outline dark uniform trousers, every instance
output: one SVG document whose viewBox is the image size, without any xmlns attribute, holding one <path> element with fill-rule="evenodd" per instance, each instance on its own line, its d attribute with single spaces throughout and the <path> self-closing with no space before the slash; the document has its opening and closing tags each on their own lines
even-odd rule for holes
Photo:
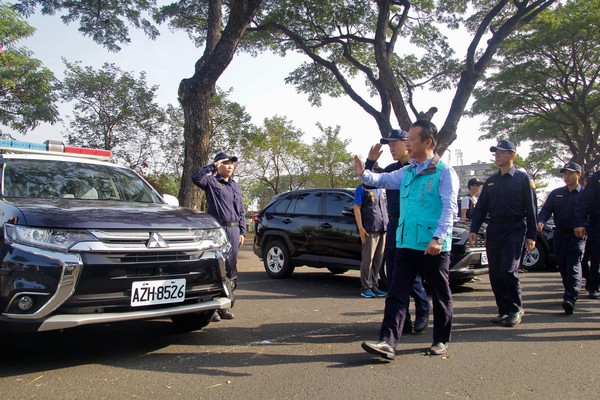
<svg viewBox="0 0 600 400">
<path fill-rule="evenodd" d="M 565 291 L 563 300 L 574 302 L 577 300 L 580 291 L 582 275 L 581 262 L 585 245 L 585 239 L 580 239 L 575 236 L 573 229 L 555 229 L 553 240 L 556 258 Z"/>
<path fill-rule="evenodd" d="M 526 226 L 524 222 L 520 221 L 518 222 L 502 223 L 490 223 L 487 228 L 486 245 L 490 282 L 496 301 L 498 309 L 500 315 L 507 315 L 512 312 L 515 313 L 522 309 L 522 303 L 520 283 L 518 274 L 518 270 L 525 237 Z"/>
<path fill-rule="evenodd" d="M 386 244 L 385 251 L 387 284 L 388 288 L 391 287 L 392 278 L 394 271 L 395 258 L 397 249 L 396 246 L 396 233 L 398 226 L 398 217 L 391 217 L 388 223 L 387 230 Z M 429 315 L 429 302 L 428 297 L 423 285 L 421 276 L 417 273 L 410 295 L 413 297 L 415 305 L 415 319 Z M 408 309 L 408 302 L 407 305 L 407 310 L 406 321 L 410 323 L 410 312 Z"/>
<path fill-rule="evenodd" d="M 240 230 L 239 226 L 232 227 L 230 226 L 223 226 L 223 228 L 231 245 L 231 250 L 226 259 L 226 270 L 227 274 L 230 279 L 236 279 L 238 275 L 237 264 L 238 253 L 239 247 L 240 234 Z"/>
<path fill-rule="evenodd" d="M 588 278 L 588 289 L 590 293 L 598 292 L 600 288 L 600 227 L 596 228 L 592 228 L 588 230 L 587 240 L 590 244 L 590 250 Z"/>
<path fill-rule="evenodd" d="M 401 337 L 406 315 L 410 295 L 416 275 L 420 272 L 430 284 L 432 298 L 434 319 L 433 334 L 433 343 L 439 342 L 446 343 L 450 341 L 453 309 L 452 298 L 449 283 L 450 252 L 443 252 L 436 256 L 425 255 L 423 250 L 417 250 L 401 248 L 396 250 L 393 271 L 385 306 L 384 317 L 380 332 L 380 340 L 387 342 L 395 349 Z"/>
</svg>

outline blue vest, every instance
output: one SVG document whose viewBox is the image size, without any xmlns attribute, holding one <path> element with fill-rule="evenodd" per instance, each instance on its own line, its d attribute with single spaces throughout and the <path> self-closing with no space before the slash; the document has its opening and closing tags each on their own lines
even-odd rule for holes
<svg viewBox="0 0 600 400">
<path fill-rule="evenodd" d="M 436 156 L 430 163 L 428 168 L 416 175 L 416 167 L 412 166 L 404 167 L 404 173 L 400 188 L 400 215 L 396 238 L 396 247 L 425 251 L 435 232 L 442 212 L 442 202 L 439 193 L 439 185 L 441 172 L 446 168 L 446 164 Z M 445 237 L 441 252 L 445 252 L 451 250 L 452 235 L 448 233 Z"/>
</svg>

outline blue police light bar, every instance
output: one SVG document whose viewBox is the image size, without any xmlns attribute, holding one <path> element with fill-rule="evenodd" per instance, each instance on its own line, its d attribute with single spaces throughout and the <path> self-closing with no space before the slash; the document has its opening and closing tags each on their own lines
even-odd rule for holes
<svg viewBox="0 0 600 400">
<path fill-rule="evenodd" d="M 11 140 L 0 140 L 0 150 L 4 150 L 16 152 L 59 155 L 104 160 L 109 160 L 112 154 L 110 150 L 105 150 L 84 148 L 69 146 L 65 146 L 62 142 L 58 141 L 48 140 L 43 143 L 35 143 Z"/>
</svg>

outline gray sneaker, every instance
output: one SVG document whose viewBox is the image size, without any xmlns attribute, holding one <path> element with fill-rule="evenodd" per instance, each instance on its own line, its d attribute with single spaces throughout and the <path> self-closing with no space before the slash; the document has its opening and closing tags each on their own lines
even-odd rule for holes
<svg viewBox="0 0 600 400">
<path fill-rule="evenodd" d="M 501 325 L 508 327 L 513 327 L 521 323 L 522 317 L 524 313 L 522 309 L 517 312 L 513 312 L 509 313 L 508 318 L 503 321 Z"/>
<path fill-rule="evenodd" d="M 442 355 L 446 353 L 448 345 L 446 343 L 439 342 L 432 344 L 432 345 L 429 351 L 429 355 Z"/>
</svg>

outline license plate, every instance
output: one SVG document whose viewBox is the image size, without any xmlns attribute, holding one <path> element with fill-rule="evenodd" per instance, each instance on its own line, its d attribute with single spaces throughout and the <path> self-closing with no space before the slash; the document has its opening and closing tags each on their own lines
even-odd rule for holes
<svg viewBox="0 0 600 400">
<path fill-rule="evenodd" d="M 131 303 L 132 307 L 181 302 L 185 299 L 186 281 L 185 279 L 175 279 L 171 280 L 161 280 L 132 282 Z"/>
<path fill-rule="evenodd" d="M 488 265 L 488 260 L 486 252 L 483 252 L 481 255 L 481 264 L 484 265 Z"/>
</svg>

